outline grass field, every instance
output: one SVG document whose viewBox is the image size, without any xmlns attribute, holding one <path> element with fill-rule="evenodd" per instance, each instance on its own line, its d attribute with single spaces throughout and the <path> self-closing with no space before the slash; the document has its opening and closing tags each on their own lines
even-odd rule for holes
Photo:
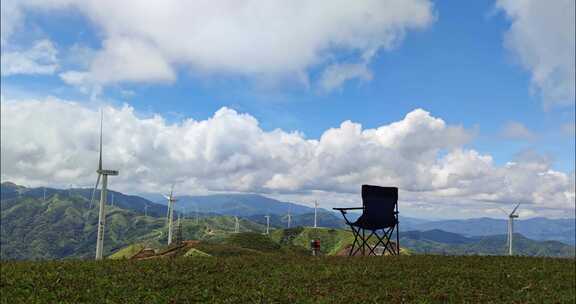
<svg viewBox="0 0 576 304">
<path fill-rule="evenodd" d="M 107 303 L 574 303 L 576 299 L 576 265 L 574 259 L 530 258 L 526 257 L 436 256 L 362 257 L 327 257 L 317 258 L 292 255 L 263 254 L 251 256 L 161 259 L 144 261 L 110 260 L 100 262 L 75 260 L 44 262 L 1 262 L 1 303 L 84 303 L 88 302 Z"/>
</svg>

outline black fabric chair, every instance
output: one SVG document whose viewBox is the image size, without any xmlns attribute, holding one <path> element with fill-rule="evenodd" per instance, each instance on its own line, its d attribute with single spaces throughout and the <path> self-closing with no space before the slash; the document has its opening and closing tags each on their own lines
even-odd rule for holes
<svg viewBox="0 0 576 304">
<path fill-rule="evenodd" d="M 368 247 L 368 255 L 376 255 L 375 250 L 380 244 L 384 246 L 383 254 L 387 251 L 392 255 L 400 255 L 399 239 L 398 202 L 398 188 L 394 187 L 384 187 L 368 185 L 362 185 L 362 193 L 363 207 L 345 208 L 332 208 L 341 212 L 347 224 L 351 228 L 355 238 L 349 253 L 350 256 L 355 256 L 361 249 L 364 256 Z M 348 210 L 362 210 L 362 215 L 354 222 L 350 222 L 346 215 Z M 374 235 L 377 240 L 375 245 L 371 246 L 367 241 Z M 395 247 L 391 241 L 394 232 L 396 232 L 396 242 Z M 370 232 L 366 237 L 366 231 Z"/>
</svg>

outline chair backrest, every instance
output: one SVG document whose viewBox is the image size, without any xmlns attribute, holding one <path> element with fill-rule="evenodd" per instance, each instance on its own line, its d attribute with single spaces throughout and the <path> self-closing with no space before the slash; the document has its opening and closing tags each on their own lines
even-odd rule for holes
<svg viewBox="0 0 576 304">
<path fill-rule="evenodd" d="M 398 187 L 384 187 L 368 185 L 362 185 L 362 197 L 364 210 L 362 216 L 362 225 L 368 227 L 377 229 L 394 226 L 397 222 L 397 217 Z"/>
</svg>

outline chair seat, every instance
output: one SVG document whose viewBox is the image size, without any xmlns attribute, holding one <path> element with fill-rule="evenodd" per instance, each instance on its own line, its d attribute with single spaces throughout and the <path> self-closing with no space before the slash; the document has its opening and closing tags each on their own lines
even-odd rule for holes
<svg viewBox="0 0 576 304">
<path fill-rule="evenodd" d="M 379 221 L 374 221 L 367 218 L 363 216 L 360 216 L 356 221 L 351 224 L 353 226 L 368 230 L 375 230 L 389 228 L 395 226 L 398 222 L 395 217 L 392 217 L 384 221 L 381 219 L 377 220 Z"/>
</svg>

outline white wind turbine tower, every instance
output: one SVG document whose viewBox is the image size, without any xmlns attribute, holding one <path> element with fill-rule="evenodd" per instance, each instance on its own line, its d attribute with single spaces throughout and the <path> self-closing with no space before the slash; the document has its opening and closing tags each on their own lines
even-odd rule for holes
<svg viewBox="0 0 576 304">
<path fill-rule="evenodd" d="M 103 112 L 101 112 L 100 130 L 99 153 L 99 159 L 97 173 L 98 175 L 96 183 L 92 193 L 91 202 L 91 206 L 93 200 L 101 178 L 102 178 L 102 186 L 100 194 L 99 218 L 98 219 L 97 241 L 96 246 L 96 260 L 102 260 L 103 250 L 104 233 L 105 223 L 105 208 L 107 197 L 108 176 L 115 176 L 119 174 L 119 171 L 113 170 L 103 169 L 102 164 L 102 140 L 103 118 Z"/>
<path fill-rule="evenodd" d="M 316 199 L 314 202 L 314 228 L 317 228 L 317 213 L 318 203 Z"/>
<path fill-rule="evenodd" d="M 173 195 L 173 193 L 174 185 L 173 184 L 169 195 L 162 195 L 167 199 L 168 199 L 168 243 L 169 246 L 172 242 L 173 228 L 173 220 L 174 204 L 176 200 Z"/>
<path fill-rule="evenodd" d="M 239 223 L 239 219 L 238 216 L 234 216 L 235 222 L 234 234 L 235 233 L 239 233 L 240 227 Z"/>
<path fill-rule="evenodd" d="M 287 227 L 288 229 L 291 228 L 291 222 L 292 218 L 291 211 L 291 207 L 290 205 L 288 212 L 287 216 L 286 214 L 287 222 Z"/>
<path fill-rule="evenodd" d="M 239 219 L 237 215 L 235 215 L 234 216 L 235 225 L 234 228 L 234 233 L 239 233 L 240 228 L 239 223 Z M 237 201 L 236 206 L 236 211 L 233 212 L 237 214 L 238 212 L 239 205 Z"/>
<path fill-rule="evenodd" d="M 514 209 L 509 214 L 505 211 L 501 209 L 508 217 L 508 228 L 507 235 L 508 251 L 508 255 L 513 255 L 513 243 L 514 225 L 513 223 L 514 219 L 520 217 L 515 213 L 518 208 L 520 204 L 519 202 Z"/>
<path fill-rule="evenodd" d="M 145 203 L 145 208 L 144 206 L 145 211 L 145 215 L 147 218 L 147 210 L 149 206 L 148 207 L 148 203 Z"/>
<path fill-rule="evenodd" d="M 266 233 L 264 234 L 269 235 L 269 230 L 270 216 L 268 215 L 263 216 L 266 218 Z"/>
</svg>

